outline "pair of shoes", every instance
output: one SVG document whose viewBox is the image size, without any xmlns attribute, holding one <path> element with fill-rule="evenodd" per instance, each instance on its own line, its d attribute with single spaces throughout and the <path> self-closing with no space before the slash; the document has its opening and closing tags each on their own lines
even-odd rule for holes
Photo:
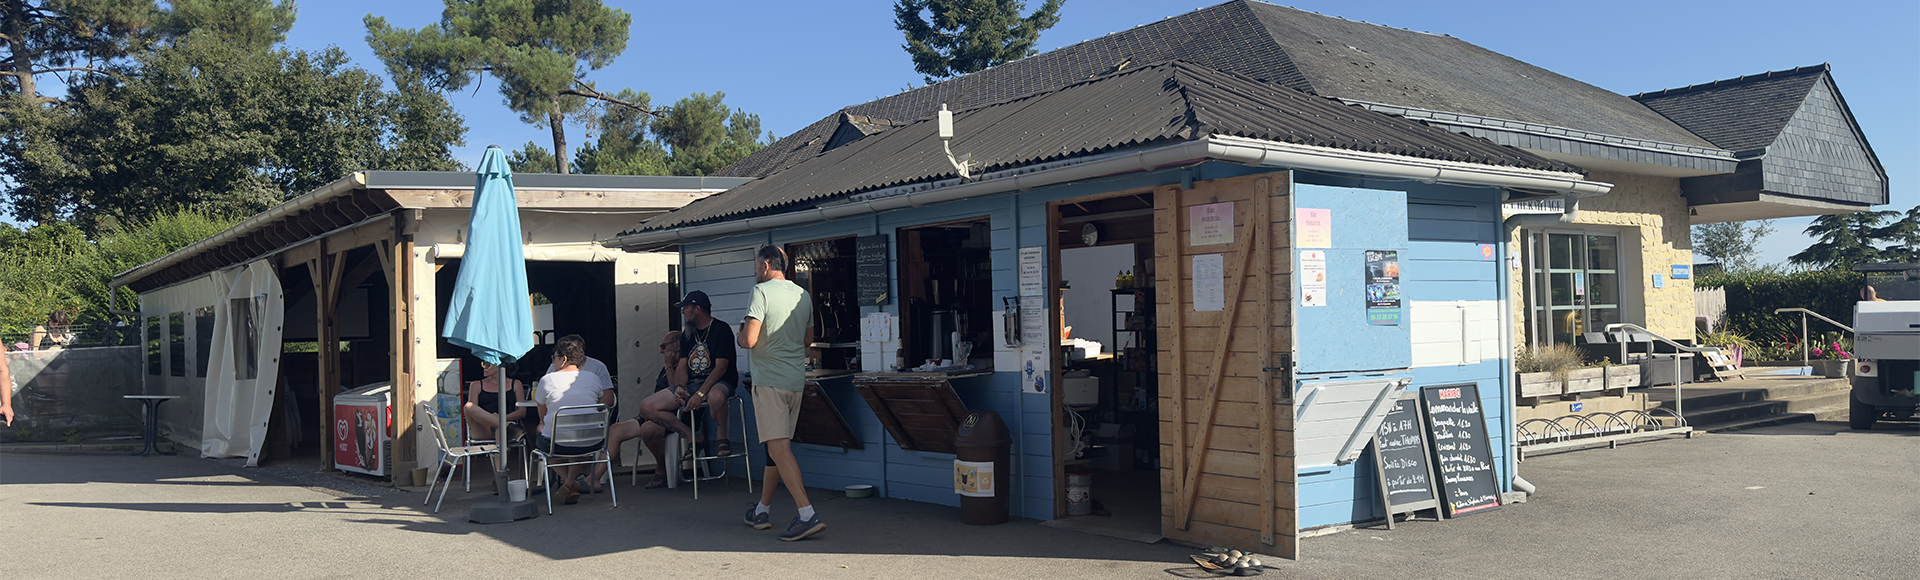
<svg viewBox="0 0 1920 580">
<path fill-rule="evenodd" d="M 576 486 L 582 493 L 593 494 L 597 494 L 603 492 L 603 486 L 591 483 L 583 473 L 575 477 Z"/>
<path fill-rule="evenodd" d="M 770 513 L 759 513 L 757 509 L 757 504 L 750 504 L 746 511 L 743 519 L 746 524 L 756 530 L 763 530 L 771 528 L 770 519 Z"/>
<path fill-rule="evenodd" d="M 652 480 L 648 484 L 644 486 L 644 489 L 659 489 L 667 487 L 668 482 L 664 474 L 656 474 Z"/>
<path fill-rule="evenodd" d="M 565 486 L 560 490 L 563 494 L 563 504 L 568 505 L 577 504 L 581 494 L 573 485 Z"/>
<path fill-rule="evenodd" d="M 714 456 L 723 458 L 732 456 L 731 444 L 730 440 L 725 438 L 717 438 L 714 444 Z"/>
<path fill-rule="evenodd" d="M 825 530 L 826 526 L 816 513 L 814 518 L 805 521 L 796 516 L 785 532 L 780 534 L 779 539 L 787 542 L 803 540 Z"/>
</svg>

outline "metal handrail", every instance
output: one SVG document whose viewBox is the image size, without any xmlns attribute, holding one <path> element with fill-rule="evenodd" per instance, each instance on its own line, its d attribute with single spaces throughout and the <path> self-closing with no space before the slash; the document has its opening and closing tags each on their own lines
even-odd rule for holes
<svg viewBox="0 0 1920 580">
<path fill-rule="evenodd" d="M 1828 318 L 1816 312 L 1803 308 L 1779 308 L 1773 312 L 1777 314 L 1781 313 L 1796 312 L 1802 313 L 1802 329 L 1801 342 L 1803 354 L 1803 366 L 1810 366 L 1810 347 L 1808 341 L 1808 329 L 1807 316 L 1810 315 L 1842 329 L 1848 333 L 1857 335 L 1857 331 L 1850 327 Z"/>
<path fill-rule="evenodd" d="M 1722 352 L 1718 347 L 1695 347 L 1681 344 L 1651 331 L 1638 325 L 1629 323 L 1612 323 L 1604 327 L 1604 331 L 1610 333 L 1626 330 L 1642 333 L 1657 341 L 1665 343 L 1678 351 L 1691 353 Z M 1683 394 L 1683 384 L 1685 380 L 1681 367 L 1681 358 L 1677 353 L 1674 358 L 1675 404 L 1675 411 L 1677 415 L 1683 412 L 1684 399 Z"/>
</svg>

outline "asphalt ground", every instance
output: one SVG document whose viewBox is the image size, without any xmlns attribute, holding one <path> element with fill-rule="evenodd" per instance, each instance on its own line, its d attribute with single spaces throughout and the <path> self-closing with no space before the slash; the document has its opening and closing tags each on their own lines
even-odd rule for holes
<svg viewBox="0 0 1920 580">
<path fill-rule="evenodd" d="M 848 499 L 820 489 L 812 493 L 829 530 L 806 542 L 779 543 L 775 533 L 794 512 L 789 500 L 775 502 L 775 530 L 755 532 L 738 521 L 750 497 L 741 488 L 706 487 L 697 501 L 688 490 L 640 490 L 620 481 L 620 507 L 612 507 L 606 494 L 584 496 L 579 505 L 555 507 L 558 514 L 510 524 L 478 525 L 463 521 L 471 504 L 492 495 L 484 480 L 469 494 L 456 487 L 438 516 L 420 505 L 424 495 L 283 468 L 247 469 L 232 461 L 94 453 L 29 453 L 0 447 L 0 578 L 386 578 L 397 577 L 576 578 L 677 578 L 710 576 L 764 578 L 1209 578 L 1184 558 L 1195 550 L 1166 543 L 1147 545 L 1054 529 L 1023 520 L 988 528 L 962 525 L 954 508 L 888 499 Z M 1920 428 L 1884 424 L 1873 432 L 1851 432 L 1839 423 L 1800 424 L 1539 456 L 1521 463 L 1520 472 L 1541 489 L 1529 502 L 1455 520 L 1402 522 L 1396 529 L 1364 528 L 1301 540 L 1299 561 L 1274 563 L 1267 576 L 1286 578 L 1914 578 L 1920 571 Z"/>
</svg>

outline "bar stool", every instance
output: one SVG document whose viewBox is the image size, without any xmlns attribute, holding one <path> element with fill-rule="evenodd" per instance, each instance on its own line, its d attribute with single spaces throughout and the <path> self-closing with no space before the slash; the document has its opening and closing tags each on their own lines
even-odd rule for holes
<svg viewBox="0 0 1920 580">
<path fill-rule="evenodd" d="M 732 454 L 727 456 L 709 455 L 698 455 L 696 443 L 685 440 L 677 433 L 669 433 L 666 447 L 676 453 L 676 458 L 683 458 L 690 454 L 696 455 L 690 459 L 676 459 L 670 463 L 674 466 L 666 475 L 669 488 L 677 488 L 684 462 L 692 461 L 694 474 L 689 481 L 693 487 L 695 500 L 699 493 L 699 483 L 728 477 L 731 460 L 737 457 L 746 460 L 747 478 L 747 491 L 752 494 L 752 463 L 743 400 L 737 389 L 727 398 L 735 416 L 733 421 L 739 428 L 740 438 L 734 441 L 737 445 Z M 706 428 L 705 422 L 695 423 L 695 419 L 701 410 L 712 411 L 704 402 L 700 407 L 687 410 L 683 420 L 693 429 L 703 433 Z M 717 472 L 709 466 L 709 461 L 720 460 L 720 466 Z M 668 461 L 660 460 L 658 465 L 667 465 Z M 725 434 L 716 432 L 716 436 Z"/>
</svg>

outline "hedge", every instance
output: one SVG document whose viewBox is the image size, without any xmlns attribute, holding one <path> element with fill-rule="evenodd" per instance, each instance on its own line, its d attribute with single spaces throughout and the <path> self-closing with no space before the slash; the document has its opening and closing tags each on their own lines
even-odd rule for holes
<svg viewBox="0 0 1920 580">
<path fill-rule="evenodd" d="M 1774 314 L 1778 308 L 1805 308 L 1850 326 L 1860 290 L 1866 279 L 1861 273 L 1838 270 L 1812 270 L 1799 272 L 1751 271 L 1736 273 L 1715 272 L 1701 274 L 1694 284 L 1697 289 L 1724 288 L 1726 301 L 1725 329 L 1742 334 L 1758 342 L 1777 342 L 1788 336 L 1797 340 L 1801 331 L 1799 314 Z M 1816 319 L 1809 319 L 1808 330 L 1813 335 L 1839 330 Z"/>
</svg>

